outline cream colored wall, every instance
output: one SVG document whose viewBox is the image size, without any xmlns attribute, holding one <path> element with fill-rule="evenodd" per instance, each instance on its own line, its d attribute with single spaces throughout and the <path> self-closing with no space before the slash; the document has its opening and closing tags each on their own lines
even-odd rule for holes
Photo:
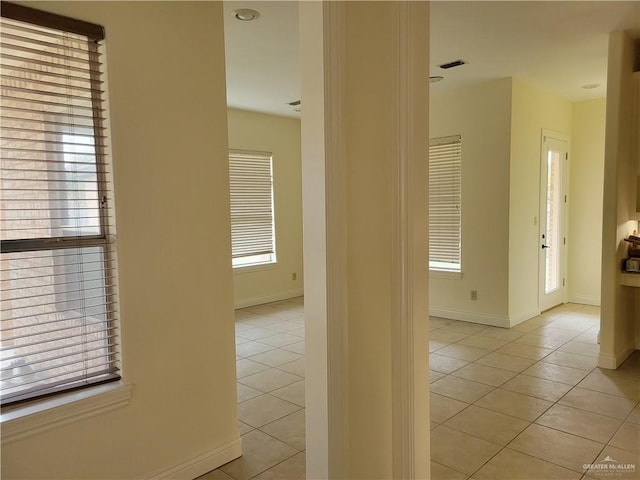
<svg viewBox="0 0 640 480">
<path fill-rule="evenodd" d="M 219 459 L 238 453 L 235 378 L 232 277 L 230 258 L 225 81 L 222 6 L 214 2 L 31 2 L 31 6 L 105 25 L 106 30 L 115 186 L 116 190 L 124 382 L 134 384 L 131 404 L 115 410 L 2 445 L 2 478 L 127 479 L 157 476 L 200 455 L 224 454 Z"/>
<path fill-rule="evenodd" d="M 511 115 L 511 79 L 505 78 L 454 91 L 440 92 L 436 83 L 430 90 L 430 138 L 459 134 L 462 136 L 462 278 L 447 278 L 431 275 L 429 285 L 430 311 L 433 315 L 504 326 L 509 326 L 508 289 L 509 207 L 509 170 Z M 478 301 L 469 300 L 471 289 L 478 291 Z"/>
<path fill-rule="evenodd" d="M 426 328 L 426 241 L 426 165 L 424 154 L 428 147 L 428 85 L 424 77 L 428 63 L 428 5 L 419 2 L 409 5 L 392 2 L 345 2 L 344 30 L 345 34 L 344 109 L 342 120 L 344 124 L 346 183 L 348 317 L 348 392 L 349 472 L 348 479 L 428 478 L 429 439 L 426 414 L 428 410 Z M 398 325 L 407 320 L 406 326 L 417 338 L 410 337 L 412 355 L 396 350 L 400 343 Z M 410 398 L 397 396 L 406 393 L 408 378 L 399 379 L 402 362 L 408 363 L 415 391 L 421 393 Z M 414 419 L 409 440 L 400 423 L 407 418 Z M 413 466 L 412 474 L 398 470 L 399 465 Z M 401 281 L 409 284 L 401 299 Z M 397 243 L 403 239 L 403 231 L 407 234 L 404 248 Z M 409 176 L 404 185 L 400 168 Z M 407 114 L 407 123 L 403 123 L 403 113 Z M 398 205 L 403 199 L 405 211 Z M 410 320 L 402 315 L 410 311 Z M 410 258 L 402 257 L 400 250 Z"/>
<path fill-rule="evenodd" d="M 302 295 L 303 291 L 301 161 L 300 142 L 300 120 L 296 119 L 234 109 L 228 110 L 229 147 L 233 149 L 264 151 L 273 153 L 273 170 L 277 265 L 238 268 L 234 269 L 234 295 L 236 308 L 270 302 Z M 296 281 L 291 278 L 294 272 L 297 277 Z"/>
<path fill-rule="evenodd" d="M 543 129 L 570 136 L 571 132 L 571 105 L 568 101 L 527 84 L 514 77 L 512 85 L 511 128 L 511 154 L 509 180 L 509 309 L 509 317 L 511 325 L 521 322 L 538 314 L 538 256 L 540 251 L 538 217 L 539 218 L 541 138 L 541 133 Z"/>
<path fill-rule="evenodd" d="M 627 247 L 623 239 L 637 227 L 635 219 L 633 175 L 637 170 L 637 153 L 633 151 L 633 139 L 637 132 L 632 129 L 640 112 L 639 97 L 635 97 L 633 81 L 634 41 L 630 32 L 612 32 L 609 37 L 606 124 L 602 252 L 601 319 L 599 366 L 606 368 L 616 368 L 635 348 L 636 327 L 640 313 L 635 311 L 636 295 L 635 289 L 621 285 L 621 263 L 627 252 Z"/>
<path fill-rule="evenodd" d="M 600 305 L 602 233 L 602 209 L 604 166 L 604 150 L 606 98 L 577 102 L 572 105 L 571 170 L 569 192 L 568 265 L 568 301 L 577 303 Z"/>
<path fill-rule="evenodd" d="M 570 102 L 533 87 L 517 79 L 505 79 L 451 92 L 439 93 L 436 87 L 432 88 L 431 113 L 431 137 L 462 134 L 463 176 L 462 278 L 449 277 L 432 274 L 430 285 L 430 310 L 432 314 L 502 326 L 514 325 L 538 314 L 538 234 L 541 131 L 545 129 L 568 135 L 572 132 L 572 108 Z M 478 301 L 470 301 L 471 289 L 478 290 Z"/>
<path fill-rule="evenodd" d="M 390 228 L 392 209 L 392 163 L 384 161 L 392 155 L 393 146 L 389 140 L 390 122 L 388 106 L 392 105 L 392 83 L 385 60 L 392 58 L 392 47 L 389 42 L 391 22 L 384 21 L 392 11 L 382 6 L 375 9 L 354 3 L 346 6 L 346 22 L 348 26 L 346 41 L 346 88 L 347 104 L 346 108 L 347 172 L 348 257 L 347 266 L 349 278 L 349 380 L 351 387 L 349 392 L 350 478 L 392 478 L 392 435 L 391 410 L 391 325 L 389 321 L 391 309 L 390 295 L 392 271 L 390 257 L 392 250 Z M 364 438 L 377 439 L 368 445 Z"/>
</svg>

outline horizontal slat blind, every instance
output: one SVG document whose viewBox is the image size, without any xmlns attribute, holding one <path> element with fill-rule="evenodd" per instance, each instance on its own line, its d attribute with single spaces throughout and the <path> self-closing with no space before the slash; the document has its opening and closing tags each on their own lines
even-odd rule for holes
<svg viewBox="0 0 640 480">
<path fill-rule="evenodd" d="M 275 253 L 273 204 L 272 157 L 271 153 L 231 150 L 229 154 L 230 189 L 232 247 L 232 258 L 238 258 Z"/>
<path fill-rule="evenodd" d="M 429 259 L 431 268 L 459 271 L 461 262 L 461 136 L 453 136 L 431 139 L 429 151 Z"/>
<path fill-rule="evenodd" d="M 2 250 L 0 262 L 1 282 L 1 340 L 0 381 L 4 405 L 104 382 L 119 379 L 117 311 L 113 212 L 105 150 L 106 139 L 103 114 L 100 51 L 98 39 L 41 25 L 51 18 L 58 25 L 72 25 L 76 21 L 2 2 L 0 56 L 2 72 L 0 78 L 2 121 L 0 128 L 1 169 L 0 224 Z M 91 32 L 101 32 L 101 27 L 81 22 L 80 31 L 88 24 Z M 21 21 L 4 17 L 16 11 Z M 32 15 L 35 23 L 25 23 Z"/>
</svg>

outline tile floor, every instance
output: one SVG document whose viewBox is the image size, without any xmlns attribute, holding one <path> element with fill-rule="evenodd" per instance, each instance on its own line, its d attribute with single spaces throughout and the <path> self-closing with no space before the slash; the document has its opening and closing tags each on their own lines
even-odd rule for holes
<svg viewBox="0 0 640 480">
<path fill-rule="evenodd" d="M 305 457 L 304 338 L 303 299 L 299 298 L 236 310 L 236 345 L 239 430 L 242 436 L 243 456 L 201 477 L 202 480 L 305 480 Z"/>
<path fill-rule="evenodd" d="M 640 479 L 640 352 L 636 351 L 617 371 L 603 370 L 596 367 L 599 308 L 568 303 L 511 329 L 505 329 L 431 317 L 430 322 L 431 459 L 433 480 L 459 480 Z M 305 448 L 304 441 L 304 331 L 302 298 L 237 311 L 236 323 L 239 417 L 244 453 L 242 457 L 200 478 L 222 480 L 304 479 Z"/>
</svg>

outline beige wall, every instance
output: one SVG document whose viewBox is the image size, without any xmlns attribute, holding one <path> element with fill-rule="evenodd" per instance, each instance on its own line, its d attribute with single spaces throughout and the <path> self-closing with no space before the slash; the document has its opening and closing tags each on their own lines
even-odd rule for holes
<svg viewBox="0 0 640 480">
<path fill-rule="evenodd" d="M 637 152 L 633 152 L 634 138 L 639 132 L 632 130 L 640 113 L 639 97 L 634 96 L 633 64 L 634 58 L 634 42 L 630 32 L 613 32 L 609 38 L 604 184 L 602 254 L 601 318 L 599 366 L 607 368 L 615 368 L 634 350 L 636 329 L 640 313 L 635 310 L 637 292 L 632 288 L 621 286 L 621 263 L 627 252 L 627 246 L 623 239 L 637 227 L 636 215 L 634 206 L 635 190 L 633 183 L 634 175 L 637 171 Z"/>
<path fill-rule="evenodd" d="M 225 81 L 222 9 L 220 3 L 208 2 L 68 2 L 32 2 L 39 8 L 102 24 L 106 30 L 117 218 L 124 381 L 133 385 L 133 396 L 129 405 L 2 445 L 2 478 L 88 478 L 133 479 L 164 472 L 200 456 L 229 460 L 237 446 L 232 277 L 230 258 Z"/>
<path fill-rule="evenodd" d="M 540 248 L 539 242 L 540 184 L 541 135 L 543 129 L 570 136 L 571 132 L 571 102 L 534 87 L 514 78 L 512 85 L 511 130 L 511 153 L 509 183 L 509 316 L 511 325 L 528 319 L 538 314 L 538 264 Z"/>
<path fill-rule="evenodd" d="M 301 160 L 300 143 L 300 120 L 298 119 L 233 109 L 228 110 L 229 149 L 265 151 L 273 153 L 273 174 L 277 265 L 247 267 L 234 269 L 234 295 L 236 308 L 260 304 L 302 295 L 303 291 Z M 291 279 L 294 272 L 297 280 Z"/>
<path fill-rule="evenodd" d="M 552 131 L 569 137 L 570 161 L 568 170 L 570 207 L 567 212 L 568 301 L 599 304 L 600 268 L 599 264 L 604 132 L 604 99 L 575 104 L 513 78 L 490 82 L 450 92 L 438 92 L 436 84 L 431 90 L 430 137 L 462 134 L 463 175 L 462 226 L 462 278 L 432 272 L 430 284 L 430 313 L 436 315 L 502 326 L 511 326 L 538 314 L 539 187 L 542 130 Z M 478 301 L 470 301 L 471 289 L 478 290 Z M 584 257 L 596 259 L 590 263 L 580 262 Z"/>
<path fill-rule="evenodd" d="M 569 256 L 568 267 L 568 300 L 577 303 L 600 305 L 602 232 L 602 210 L 604 163 L 604 146 L 606 98 L 573 103 L 572 108 L 572 137 L 570 166 L 569 207 L 568 252 Z"/>
<path fill-rule="evenodd" d="M 511 96 L 511 79 L 505 78 L 454 91 L 440 92 L 436 83 L 430 90 L 430 138 L 460 134 L 462 139 L 462 278 L 431 276 L 429 285 L 430 311 L 433 315 L 504 326 L 508 326 L 508 283 L 509 193 L 509 175 Z M 471 289 L 478 291 L 478 301 L 470 301 Z"/>
</svg>

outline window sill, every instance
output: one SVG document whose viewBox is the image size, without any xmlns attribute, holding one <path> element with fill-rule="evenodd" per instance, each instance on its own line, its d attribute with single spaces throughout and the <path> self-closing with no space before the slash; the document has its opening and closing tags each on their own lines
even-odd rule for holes
<svg viewBox="0 0 640 480">
<path fill-rule="evenodd" d="M 455 271 L 437 270 L 429 269 L 429 277 L 432 278 L 455 279 L 463 279 L 463 271 Z"/>
<path fill-rule="evenodd" d="M 233 273 L 238 274 L 253 273 L 259 271 L 275 269 L 279 267 L 278 262 L 272 262 L 274 263 L 258 264 L 250 265 L 233 267 Z"/>
<path fill-rule="evenodd" d="M 2 445 L 6 444 L 83 419 L 98 415 L 127 405 L 131 400 L 133 385 L 125 385 L 121 382 L 116 382 L 51 398 L 29 405 L 13 407 L 0 415 L 0 424 L 2 428 Z"/>
</svg>

